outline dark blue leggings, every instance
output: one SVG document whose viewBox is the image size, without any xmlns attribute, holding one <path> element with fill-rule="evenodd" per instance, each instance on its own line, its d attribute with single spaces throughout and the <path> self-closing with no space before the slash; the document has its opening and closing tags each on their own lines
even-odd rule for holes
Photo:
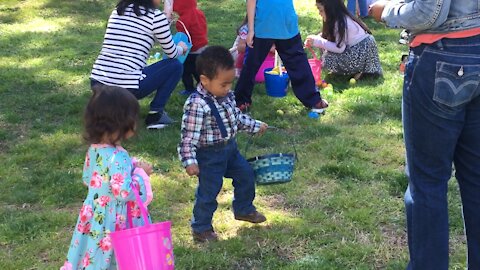
<svg viewBox="0 0 480 270">
<path fill-rule="evenodd" d="M 239 105 L 247 103 L 252 104 L 252 94 L 255 83 L 255 76 L 274 43 L 278 52 L 286 68 L 291 81 L 293 90 L 296 96 L 306 107 L 311 108 L 318 104 L 321 100 L 320 94 L 316 90 L 315 81 L 306 55 L 303 48 L 303 43 L 300 34 L 288 40 L 265 39 L 254 37 L 254 48 L 248 48 L 245 58 L 245 63 L 243 68 L 235 90 L 236 101 Z"/>
</svg>

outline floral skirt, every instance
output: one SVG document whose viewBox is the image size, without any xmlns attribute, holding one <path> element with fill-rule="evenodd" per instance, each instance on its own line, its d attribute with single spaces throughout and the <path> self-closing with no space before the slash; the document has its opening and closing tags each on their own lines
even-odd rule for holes
<svg viewBox="0 0 480 270">
<path fill-rule="evenodd" d="M 379 58 L 378 49 L 374 37 L 371 35 L 352 47 L 347 47 L 343 53 L 336 53 L 328 52 L 324 54 L 323 64 L 323 68 L 334 74 L 347 75 L 353 75 L 358 73 L 375 74 L 382 75 L 383 73 Z"/>
</svg>

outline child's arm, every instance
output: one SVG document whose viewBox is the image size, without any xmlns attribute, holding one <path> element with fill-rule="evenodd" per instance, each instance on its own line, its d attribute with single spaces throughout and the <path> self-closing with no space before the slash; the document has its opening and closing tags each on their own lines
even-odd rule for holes
<svg viewBox="0 0 480 270">
<path fill-rule="evenodd" d="M 256 120 L 247 115 L 240 112 L 239 116 L 238 114 L 239 129 L 247 132 L 253 134 L 263 134 L 269 126 L 267 124 L 262 122 L 263 121 Z"/>
<path fill-rule="evenodd" d="M 133 164 L 131 159 L 127 153 L 123 151 L 119 151 L 113 156 L 112 160 L 109 174 L 111 175 L 110 182 L 111 190 L 116 200 L 124 202 L 131 201 L 136 201 L 135 196 L 132 191 L 132 183 L 135 184 L 140 192 L 140 195 L 143 202 L 147 202 L 147 193 L 145 185 L 145 181 L 149 181 L 149 177 L 142 168 L 133 168 Z"/>
<path fill-rule="evenodd" d="M 249 47 L 253 48 L 253 40 L 255 35 L 254 28 L 254 24 L 256 8 L 256 0 L 247 0 L 247 7 L 248 27 L 248 32 L 247 36 L 246 43 Z"/>
<path fill-rule="evenodd" d="M 308 47 L 315 47 L 327 50 L 327 51 L 335 53 L 342 53 L 346 50 L 346 46 L 345 42 L 342 42 L 338 48 L 337 43 L 329 41 L 319 35 L 311 35 L 309 36 L 308 36 L 304 44 Z"/>
<path fill-rule="evenodd" d="M 381 0 L 383 1 L 378 1 L 371 5 L 369 12 L 376 20 L 386 22 L 388 27 L 397 28 L 405 28 L 414 32 L 418 32 L 430 29 L 435 25 L 442 25 L 448 18 L 451 2 L 451 1 L 420 0 L 408 1 L 398 0 L 392 1 Z"/>
<path fill-rule="evenodd" d="M 205 117 L 204 102 L 200 97 L 194 97 L 188 99 L 185 105 L 184 110 L 184 114 L 182 119 L 181 138 L 181 142 L 178 148 L 178 152 L 183 166 L 186 168 L 198 166 L 198 162 L 196 158 L 196 151 L 198 146 Z M 192 172 L 187 169 L 188 175 L 196 175 Z"/>
<path fill-rule="evenodd" d="M 143 178 L 145 186 L 146 192 L 146 196 L 147 200 L 145 202 L 145 206 L 149 205 L 153 199 L 153 193 L 150 181 L 150 176 L 153 172 L 153 166 L 147 162 L 139 161 L 137 158 L 133 157 L 132 159 L 132 163 L 134 170 L 134 174 L 138 174 L 139 175 Z"/>
<path fill-rule="evenodd" d="M 91 174 L 90 169 L 90 149 L 89 149 L 86 155 L 85 161 L 84 163 L 83 172 L 82 176 L 83 184 L 88 187 L 89 186 Z"/>
<path fill-rule="evenodd" d="M 174 0 L 164 0 L 164 13 L 169 21 L 173 20 L 172 19 L 173 7 Z"/>
<path fill-rule="evenodd" d="M 172 59 L 184 54 L 187 50 L 185 43 L 181 42 L 177 45 L 173 42 L 173 38 L 170 29 L 170 24 L 165 14 L 159 11 L 158 10 L 155 14 L 153 26 L 153 34 L 160 44 L 164 53 L 170 58 Z"/>
<path fill-rule="evenodd" d="M 245 53 L 246 49 L 246 44 L 247 46 L 246 40 L 242 39 L 239 39 L 237 45 L 237 51 L 240 53 Z"/>
<path fill-rule="evenodd" d="M 238 125 L 239 130 L 245 131 L 252 134 L 263 134 L 269 126 L 261 121 L 253 119 L 253 118 L 246 114 L 243 114 L 239 108 L 235 107 L 236 108 L 236 112 L 237 118 L 239 124 Z"/>
</svg>

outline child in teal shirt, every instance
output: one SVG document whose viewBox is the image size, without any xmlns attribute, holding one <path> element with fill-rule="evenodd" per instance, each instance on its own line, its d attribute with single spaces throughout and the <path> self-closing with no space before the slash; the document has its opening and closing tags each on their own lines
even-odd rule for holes
<svg viewBox="0 0 480 270">
<path fill-rule="evenodd" d="M 293 0 L 247 0 L 248 31 L 247 42 L 248 46 L 245 59 L 245 63 L 235 90 L 235 94 L 237 103 L 241 109 L 249 106 L 252 102 L 251 98 L 254 85 L 254 78 L 259 69 L 269 52 L 272 45 L 276 45 L 276 48 L 286 68 L 291 81 L 293 90 L 298 99 L 307 107 L 317 111 L 323 111 L 329 104 L 321 98 L 320 93 L 316 90 L 315 81 L 309 65 L 307 57 L 303 49 L 303 44 L 298 27 L 298 17 L 294 8 Z"/>
</svg>

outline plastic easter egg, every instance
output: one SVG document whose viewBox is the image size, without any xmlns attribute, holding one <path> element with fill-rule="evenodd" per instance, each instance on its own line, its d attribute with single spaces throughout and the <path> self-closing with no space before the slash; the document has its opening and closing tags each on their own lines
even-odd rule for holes
<svg viewBox="0 0 480 270">
<path fill-rule="evenodd" d="M 311 112 L 308 113 L 308 117 L 312 119 L 317 119 L 319 118 L 319 114 L 316 112 L 311 111 Z"/>
</svg>

